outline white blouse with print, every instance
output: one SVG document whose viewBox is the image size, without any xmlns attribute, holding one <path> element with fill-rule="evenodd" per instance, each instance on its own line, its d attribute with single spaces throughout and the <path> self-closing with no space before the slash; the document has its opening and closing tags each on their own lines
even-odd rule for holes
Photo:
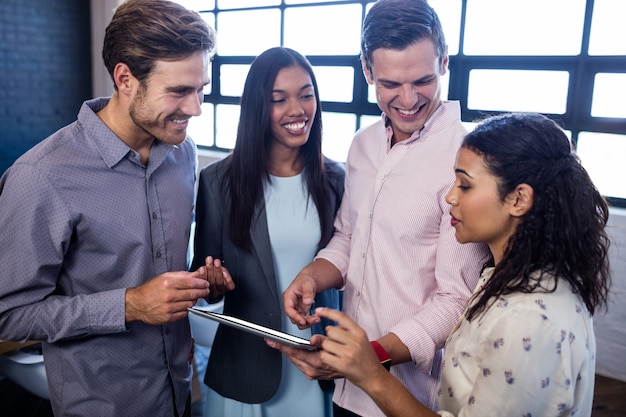
<svg viewBox="0 0 626 417">
<path fill-rule="evenodd" d="M 471 417 L 504 416 L 536 417 L 543 416 L 590 416 L 593 398 L 596 352 L 592 318 L 582 301 L 565 281 L 560 281 L 555 292 L 516 293 L 502 297 L 471 322 L 463 319 L 448 339 L 445 350 L 441 386 L 439 392 L 439 407 L 441 416 Z M 491 277 L 494 268 L 487 268 L 477 288 Z M 554 280 L 550 278 L 543 287 L 552 288 Z"/>
</svg>

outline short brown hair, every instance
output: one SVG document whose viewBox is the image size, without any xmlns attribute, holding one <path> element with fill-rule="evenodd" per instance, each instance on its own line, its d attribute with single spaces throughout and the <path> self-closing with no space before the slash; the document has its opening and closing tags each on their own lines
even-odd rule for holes
<svg viewBox="0 0 626 417">
<path fill-rule="evenodd" d="M 364 59 L 368 70 L 372 72 L 372 53 L 379 48 L 395 50 L 403 50 L 409 46 L 424 39 L 431 39 L 435 45 L 440 65 L 447 52 L 447 47 L 442 27 L 438 16 L 434 9 L 424 0 L 377 0 L 365 17 L 362 28 L 361 43 L 361 55 Z"/>
<path fill-rule="evenodd" d="M 112 78 L 115 66 L 119 63 L 125 63 L 130 69 L 134 77 L 143 83 L 150 74 L 157 60 L 178 60 L 189 56 L 199 51 L 207 51 L 211 56 L 215 48 L 215 32 L 202 18 L 197 12 L 190 10 L 175 2 L 166 0 L 126 0 L 117 7 L 113 17 L 106 29 L 102 54 L 105 65 Z"/>
</svg>

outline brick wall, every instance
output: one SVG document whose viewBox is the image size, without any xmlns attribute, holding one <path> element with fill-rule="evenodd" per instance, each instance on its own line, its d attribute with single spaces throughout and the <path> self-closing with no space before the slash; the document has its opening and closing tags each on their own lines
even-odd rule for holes
<svg viewBox="0 0 626 417">
<path fill-rule="evenodd" d="M 91 97 L 91 45 L 89 0 L 1 0 L 0 5 L 0 174 L 28 149 L 61 127 L 75 120 L 81 103 Z"/>
</svg>

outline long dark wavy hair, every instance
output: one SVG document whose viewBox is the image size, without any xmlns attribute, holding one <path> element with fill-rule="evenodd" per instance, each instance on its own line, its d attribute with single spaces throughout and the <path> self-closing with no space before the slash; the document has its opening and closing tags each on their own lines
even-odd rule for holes
<svg viewBox="0 0 626 417">
<path fill-rule="evenodd" d="M 474 296 L 478 299 L 467 312 L 467 318 L 471 320 L 483 311 L 499 296 L 517 292 L 532 292 L 537 290 L 537 278 L 547 274 L 556 277 L 555 286 L 547 291 L 554 291 L 560 281 L 567 281 L 583 301 L 592 315 L 600 305 L 606 307 L 610 284 L 610 278 L 608 254 L 609 242 L 605 229 L 609 214 L 607 204 L 574 154 L 569 140 L 562 129 L 552 120 L 542 115 L 514 113 L 495 116 L 482 121 L 464 140 L 461 146 L 474 152 L 482 157 L 487 168 L 497 179 L 499 195 L 502 200 L 520 184 L 527 184 L 532 187 L 534 200 L 531 208 L 522 218 L 506 247 L 502 259 L 495 267 L 492 276 L 482 290 Z"/>
<path fill-rule="evenodd" d="M 250 251 L 251 245 L 250 227 L 256 207 L 263 198 L 264 183 L 270 181 L 268 165 L 268 153 L 273 140 L 270 123 L 273 85 L 279 71 L 285 68 L 296 66 L 303 68 L 310 76 L 315 93 L 317 109 L 311 125 L 309 140 L 299 149 L 304 167 L 303 173 L 307 190 L 317 208 L 323 240 L 327 224 L 333 220 L 326 215 L 325 205 L 329 202 L 329 192 L 321 147 L 322 141 L 322 133 L 321 106 L 316 79 L 309 61 L 299 53 L 291 49 L 283 47 L 275 47 L 265 51 L 254 60 L 249 70 L 240 102 L 241 108 L 236 141 L 222 186 L 230 189 L 231 207 L 229 221 L 231 240 L 240 248 Z"/>
</svg>

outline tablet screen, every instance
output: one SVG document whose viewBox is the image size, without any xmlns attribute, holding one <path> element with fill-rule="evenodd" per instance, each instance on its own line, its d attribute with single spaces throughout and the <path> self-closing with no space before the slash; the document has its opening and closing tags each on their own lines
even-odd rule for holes
<svg viewBox="0 0 626 417">
<path fill-rule="evenodd" d="M 192 313 L 250 333 L 276 341 L 297 348 L 311 350 L 317 350 L 317 347 L 311 345 L 309 340 L 273 329 L 238 318 L 227 315 L 204 310 L 193 307 L 187 310 Z"/>
</svg>

